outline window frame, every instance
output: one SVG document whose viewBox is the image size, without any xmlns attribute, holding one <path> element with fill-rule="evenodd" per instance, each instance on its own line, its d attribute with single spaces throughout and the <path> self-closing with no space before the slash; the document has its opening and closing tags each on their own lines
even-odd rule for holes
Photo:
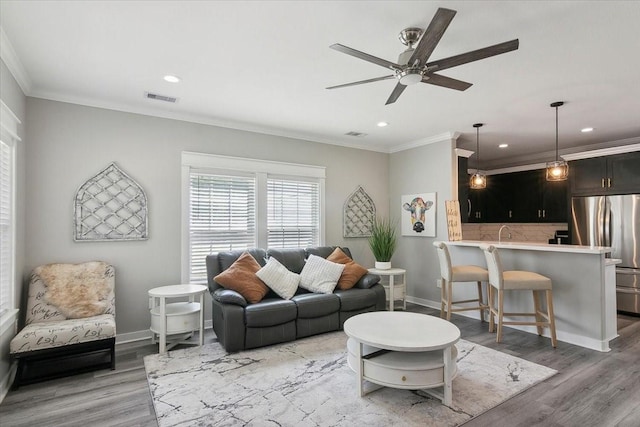
<svg viewBox="0 0 640 427">
<path fill-rule="evenodd" d="M 325 241 L 325 182 L 326 168 L 322 166 L 300 164 L 235 157 L 184 151 L 181 159 L 182 169 L 182 197 L 181 204 L 182 210 L 181 221 L 182 231 L 181 236 L 182 258 L 181 269 L 181 279 L 183 283 L 190 283 L 190 229 L 190 178 L 192 173 L 199 173 L 247 176 L 247 174 L 254 176 L 256 180 L 256 191 L 255 195 L 256 211 L 256 235 L 257 247 L 266 248 L 268 240 L 267 221 L 267 180 L 271 178 L 310 181 L 316 181 L 319 186 L 319 230 L 318 235 L 319 245 L 323 245 Z"/>
<path fill-rule="evenodd" d="M 16 228 L 17 224 L 16 219 L 16 183 L 17 179 L 16 160 L 17 145 L 21 140 L 18 134 L 18 125 L 22 123 L 1 99 L 0 102 L 0 140 L 9 147 L 9 211 L 8 242 L 9 250 L 8 271 L 5 271 L 7 283 L 0 282 L 0 286 L 7 286 L 6 292 L 9 302 L 8 306 L 3 312 L 0 306 L 0 333 L 4 333 L 14 322 L 19 311 L 16 295 L 16 285 L 17 281 L 16 272 Z"/>
</svg>

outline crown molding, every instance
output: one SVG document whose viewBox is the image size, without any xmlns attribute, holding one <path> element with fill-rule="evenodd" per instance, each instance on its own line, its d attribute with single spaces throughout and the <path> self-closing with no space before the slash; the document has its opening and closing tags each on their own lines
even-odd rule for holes
<svg viewBox="0 0 640 427">
<path fill-rule="evenodd" d="M 468 158 L 475 153 L 472 151 L 460 148 L 455 148 L 455 150 L 454 150 L 457 156 L 460 157 Z"/>
<path fill-rule="evenodd" d="M 3 28 L 0 25 L 0 57 L 4 62 L 25 95 L 29 96 L 32 88 L 32 83 L 23 65 L 12 46 Z"/>
<path fill-rule="evenodd" d="M 389 149 L 387 153 L 394 153 L 407 150 L 418 147 L 440 142 L 447 141 L 451 141 L 455 143 L 461 134 L 460 132 L 444 132 L 444 133 L 437 135 L 420 139 L 406 143 L 397 145 Z"/>
<path fill-rule="evenodd" d="M 389 150 L 385 147 L 375 147 L 364 144 L 346 143 L 316 136 L 312 136 L 280 129 L 265 127 L 248 123 L 217 119 L 200 115 L 180 113 L 173 111 L 163 111 L 150 107 L 132 106 L 122 103 L 116 103 L 82 97 L 71 96 L 54 92 L 36 91 L 29 96 L 36 98 L 85 106 L 135 114 L 181 121 L 249 132 L 319 143 L 388 154 Z"/>
<path fill-rule="evenodd" d="M 611 144 L 615 144 L 616 146 L 606 148 L 567 154 L 561 156 L 564 160 L 570 161 L 598 157 L 610 155 L 627 153 L 629 152 L 640 151 L 640 137 L 632 138 L 610 142 Z"/>
</svg>

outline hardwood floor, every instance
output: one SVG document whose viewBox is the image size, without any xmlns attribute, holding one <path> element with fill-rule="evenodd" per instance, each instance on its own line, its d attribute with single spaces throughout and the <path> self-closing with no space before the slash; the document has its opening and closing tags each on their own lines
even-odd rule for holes
<svg viewBox="0 0 640 427">
<path fill-rule="evenodd" d="M 619 337 L 611 343 L 612 352 L 602 353 L 559 342 L 556 350 L 551 347 L 549 339 L 506 328 L 502 344 L 495 343 L 495 334 L 487 333 L 487 323 L 453 314 L 452 320 L 461 330 L 464 339 L 559 370 L 557 375 L 470 421 L 464 426 L 525 426 L 640 427 L 640 318 L 620 315 L 618 319 Z M 117 345 L 117 369 L 113 371 L 104 370 L 21 387 L 18 391 L 10 391 L 0 406 L 0 423 L 1 427 L 26 426 L 32 427 L 77 426 L 157 426 L 143 364 L 143 356 L 157 352 L 157 346 L 147 341 Z M 407 310 L 439 315 L 438 311 L 408 303 Z M 205 334 L 205 342 L 215 342 L 215 337 L 210 329 Z"/>
</svg>

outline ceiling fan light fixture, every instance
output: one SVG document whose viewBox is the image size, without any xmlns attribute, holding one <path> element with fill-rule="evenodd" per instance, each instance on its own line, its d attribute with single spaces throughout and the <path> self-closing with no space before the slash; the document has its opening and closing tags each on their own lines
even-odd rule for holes
<svg viewBox="0 0 640 427">
<path fill-rule="evenodd" d="M 400 83 L 403 85 L 408 86 L 416 84 L 422 81 L 423 77 L 422 73 L 419 69 L 415 69 L 409 68 L 397 74 Z"/>
<path fill-rule="evenodd" d="M 549 162 L 546 163 L 546 181 L 562 181 L 567 180 L 569 170 L 567 162 L 559 159 L 558 148 L 558 108 L 564 104 L 564 102 L 555 102 L 549 105 L 556 110 L 556 132 L 555 161 Z"/>
<path fill-rule="evenodd" d="M 484 125 L 481 123 L 477 123 L 472 126 L 476 129 L 476 164 L 476 172 L 471 176 L 470 183 L 470 189 L 482 189 L 486 188 L 487 182 L 487 178 L 485 174 L 480 173 L 479 168 L 479 159 L 480 161 L 479 152 L 479 128 Z"/>
</svg>

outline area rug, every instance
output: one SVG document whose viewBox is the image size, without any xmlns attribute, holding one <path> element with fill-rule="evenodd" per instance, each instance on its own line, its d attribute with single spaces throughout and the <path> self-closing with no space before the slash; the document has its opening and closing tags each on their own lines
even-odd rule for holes
<svg viewBox="0 0 640 427">
<path fill-rule="evenodd" d="M 456 344 L 458 351 L 458 374 L 453 383 L 453 408 L 446 407 L 438 400 L 421 391 L 382 388 L 362 397 L 357 396 L 355 373 L 346 365 L 346 335 L 341 331 L 263 348 L 228 355 L 218 343 L 169 352 L 164 355 L 149 355 L 143 359 L 159 426 L 352 426 L 356 425 L 371 426 L 457 426 L 555 374 L 555 370 L 462 340 Z"/>
</svg>

